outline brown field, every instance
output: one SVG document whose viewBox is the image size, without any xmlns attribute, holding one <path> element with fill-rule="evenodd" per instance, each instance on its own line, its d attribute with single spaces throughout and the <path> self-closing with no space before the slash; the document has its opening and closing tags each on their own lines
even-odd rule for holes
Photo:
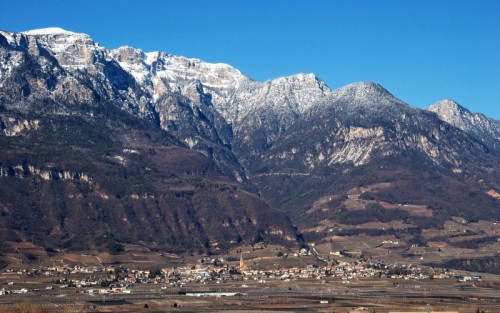
<svg viewBox="0 0 500 313">
<path fill-rule="evenodd" d="M 366 205 L 371 204 L 378 204 L 383 208 L 389 210 L 394 209 L 398 209 L 402 210 L 407 211 L 409 215 L 414 216 L 433 217 L 433 212 L 427 205 L 411 204 L 398 204 L 386 202 L 384 201 L 366 200 L 360 198 L 361 194 L 365 192 L 374 192 L 392 187 L 392 183 L 380 183 L 362 187 L 357 187 L 352 189 L 348 191 L 348 199 L 343 202 L 347 209 L 352 210 L 361 210 L 365 209 Z"/>
</svg>

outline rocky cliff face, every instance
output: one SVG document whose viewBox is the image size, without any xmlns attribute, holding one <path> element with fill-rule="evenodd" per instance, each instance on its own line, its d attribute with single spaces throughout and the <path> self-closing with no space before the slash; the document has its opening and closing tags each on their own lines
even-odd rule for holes
<svg viewBox="0 0 500 313">
<path fill-rule="evenodd" d="M 428 110 L 435 113 L 444 121 L 468 133 L 469 134 L 478 138 L 494 149 L 500 149 L 500 122 L 489 118 L 480 113 L 472 113 L 468 110 L 452 100 L 442 100 L 431 105 Z"/>
<path fill-rule="evenodd" d="M 195 227 L 198 242 L 222 241 L 224 234 L 254 236 L 260 234 L 281 233 L 281 240 L 290 240 L 295 235 L 284 212 L 288 212 L 302 232 L 325 221 L 351 220 L 354 208 L 367 210 L 367 204 L 388 206 L 408 202 L 430 206 L 431 215 L 401 215 L 412 225 L 439 224 L 451 215 L 500 220 L 498 199 L 491 196 L 500 192 L 498 143 L 500 132 L 498 122 L 467 110 L 450 101 L 437 102 L 428 110 L 417 109 L 397 99 L 381 86 L 370 82 L 354 83 L 333 91 L 314 74 L 299 74 L 258 83 L 231 66 L 127 47 L 109 50 L 94 42 L 88 35 L 69 32 L 61 29 L 46 29 L 20 33 L 0 32 L 0 129 L 4 135 L 0 136 L 9 152 L 0 161 L 1 179 L 19 179 L 23 177 L 53 177 L 77 185 L 51 191 L 59 197 L 68 198 L 63 189 L 80 187 L 85 191 L 71 192 L 73 199 L 87 199 L 76 206 L 83 210 L 110 207 L 104 200 L 114 199 L 112 206 L 127 224 L 136 241 L 140 235 L 132 229 L 140 216 L 142 228 L 156 216 L 170 227 L 168 231 L 156 223 L 148 235 L 167 236 L 167 232 L 181 229 L 179 237 L 172 237 L 170 244 L 186 243 L 189 234 Z M 218 220 L 206 213 L 224 211 L 224 230 L 212 236 L 206 227 L 216 227 Z M 370 200 L 353 205 L 349 197 L 357 187 L 369 193 Z M 77 157 L 77 151 L 92 152 L 84 168 L 67 159 Z M 69 235 L 68 225 L 58 218 L 58 227 L 44 232 Z M 121 221 L 100 217 L 118 230 Z M 31 147 L 31 143 L 45 140 L 53 144 Z M 91 183 L 86 185 L 73 177 L 83 177 L 83 172 Z M 183 162 L 165 162 L 180 155 L 186 158 Z M 111 177 L 118 177 L 123 188 L 112 187 L 115 183 Z M 158 141 L 177 148 L 169 150 L 158 146 Z M 130 144 L 139 132 L 144 135 L 138 143 Z M 34 198 L 22 205 L 29 212 L 29 204 L 41 200 Z M 275 212 L 266 216 L 272 223 L 264 224 L 264 212 Z M 98 171 L 90 171 L 94 163 L 104 167 Z M 33 159 L 32 149 L 44 157 Z M 68 205 L 57 202 L 62 213 Z M 131 175 L 135 180 L 134 187 L 127 182 Z M 167 211 L 168 203 L 173 203 L 174 211 Z M 237 218 L 237 206 L 245 208 Z M 318 202 L 328 204 L 316 211 Z M 148 211 L 151 219 L 137 212 Z M 79 195 L 93 195 L 92 201 Z M 42 135 L 51 131 L 58 136 Z M 374 188 L 381 182 L 385 188 Z"/>
<path fill-rule="evenodd" d="M 119 243 L 141 243 L 152 248 L 180 251 L 193 250 L 212 251 L 258 238 L 290 244 L 294 244 L 296 233 L 287 216 L 275 210 L 251 192 L 256 188 L 248 182 L 241 166 L 231 150 L 232 129 L 216 110 L 199 82 L 187 82 L 171 91 L 167 81 L 149 85 L 126 66 L 146 55 L 136 50 L 113 52 L 101 47 L 88 36 L 57 29 L 49 29 L 18 33 L 0 32 L 0 141 L 4 151 L 0 160 L 0 197 L 2 250 L 10 250 L 13 242 L 24 241 L 31 237 L 42 246 L 69 249 L 101 249 L 94 239 L 109 231 Z M 161 72 L 162 62 L 170 63 L 158 53 L 151 57 L 152 73 Z M 168 88 L 163 93 L 154 88 Z M 154 74 L 151 80 L 161 79 Z M 147 67 L 148 59 L 141 59 Z"/>
<path fill-rule="evenodd" d="M 120 67 L 117 62 L 108 56 L 107 50 L 95 43 L 88 35 L 73 33 L 58 28 L 52 29 L 30 31 L 25 33 L 15 33 L 1 32 L 0 44 L 2 48 L 2 86 L 16 84 L 20 85 L 18 89 L 8 88 L 11 93 L 3 94 L 3 99 L 7 105 L 12 105 L 18 100 L 36 101 L 40 99 L 51 98 L 57 101 L 88 102 L 100 99 L 107 99 L 120 102 L 122 106 L 136 112 L 140 112 L 145 116 L 153 118 L 147 110 L 148 103 L 147 98 L 131 76 Z M 26 105 L 24 109 L 30 108 Z"/>
</svg>

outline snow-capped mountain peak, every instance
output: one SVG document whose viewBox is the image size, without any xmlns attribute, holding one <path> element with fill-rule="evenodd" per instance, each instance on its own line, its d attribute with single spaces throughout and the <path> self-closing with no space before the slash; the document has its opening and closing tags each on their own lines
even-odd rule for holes
<svg viewBox="0 0 500 313">
<path fill-rule="evenodd" d="M 347 85 L 338 89 L 334 90 L 333 93 L 341 97 L 346 96 L 357 98 L 364 98 L 368 96 L 375 96 L 373 95 L 382 96 L 392 96 L 385 88 L 380 85 L 376 83 L 370 82 L 356 82 Z"/>
<path fill-rule="evenodd" d="M 331 96 L 333 102 L 342 103 L 349 103 L 358 107 L 366 107 L 394 105 L 395 104 L 408 106 L 405 103 L 395 97 L 387 90 L 379 84 L 371 82 L 355 82 L 334 90 L 332 91 Z"/>
<path fill-rule="evenodd" d="M 65 30 L 59 27 L 47 27 L 49 28 L 45 28 L 30 30 L 22 32 L 22 34 L 27 35 L 35 35 L 33 36 L 40 35 L 56 35 L 60 34 L 73 35 L 78 34 L 73 32 Z"/>
</svg>

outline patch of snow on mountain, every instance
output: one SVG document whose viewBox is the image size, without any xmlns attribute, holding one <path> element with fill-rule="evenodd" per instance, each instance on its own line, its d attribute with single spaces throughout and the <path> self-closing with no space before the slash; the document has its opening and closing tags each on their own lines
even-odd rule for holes
<svg viewBox="0 0 500 313">
<path fill-rule="evenodd" d="M 63 29 L 58 27 L 48 27 L 50 28 L 35 29 L 22 32 L 23 34 L 28 35 L 46 35 L 63 34 L 72 35 L 76 34 L 76 33 L 69 31 Z"/>
</svg>

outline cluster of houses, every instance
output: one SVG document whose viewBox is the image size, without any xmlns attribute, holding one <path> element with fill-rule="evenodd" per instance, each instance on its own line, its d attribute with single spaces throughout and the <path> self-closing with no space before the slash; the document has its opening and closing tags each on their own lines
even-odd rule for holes
<svg viewBox="0 0 500 313">
<path fill-rule="evenodd" d="M 225 283 L 231 281 L 242 281 L 242 287 L 246 286 L 245 281 L 257 281 L 262 284 L 272 280 L 287 281 L 305 279 L 316 279 L 339 278 L 342 283 L 349 284 L 353 279 L 372 278 L 380 278 L 412 280 L 454 278 L 462 282 L 480 280 L 481 276 L 470 276 L 458 275 L 454 272 L 442 270 L 440 271 L 411 264 L 387 264 L 365 259 L 359 259 L 355 261 L 343 261 L 327 266 L 321 266 L 309 265 L 303 268 L 284 268 L 265 270 L 247 268 L 241 257 L 239 267 L 231 266 L 224 258 L 205 258 L 199 260 L 196 265 L 173 268 L 167 268 L 155 271 L 130 269 L 110 266 L 106 267 L 64 266 L 57 267 L 39 268 L 17 271 L 8 270 L 0 275 L 0 285 L 8 285 L 1 289 L 0 295 L 12 293 L 24 293 L 32 290 L 24 289 L 8 288 L 15 283 L 7 281 L 9 274 L 32 276 L 43 276 L 54 277 L 51 284 L 45 289 L 64 288 L 78 288 L 79 292 L 92 294 L 131 293 L 131 287 L 137 284 L 159 284 L 163 290 L 172 289 L 192 284 Z M 79 279 L 67 277 L 79 277 Z"/>
</svg>

